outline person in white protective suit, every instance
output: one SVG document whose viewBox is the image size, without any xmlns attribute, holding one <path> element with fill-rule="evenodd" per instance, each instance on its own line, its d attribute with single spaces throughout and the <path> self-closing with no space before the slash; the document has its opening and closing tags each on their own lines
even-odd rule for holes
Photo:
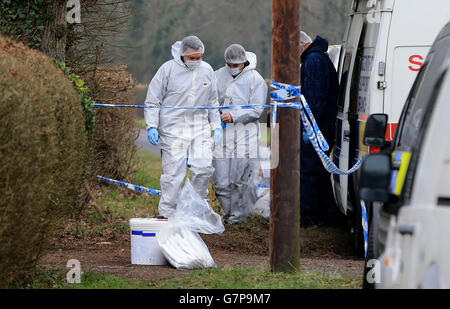
<svg viewBox="0 0 450 309">
<path fill-rule="evenodd" d="M 250 213 L 253 201 L 247 201 L 245 192 L 248 188 L 250 173 L 253 167 L 257 165 L 259 145 L 259 120 L 264 108 L 254 107 L 243 109 L 222 109 L 221 114 L 222 124 L 225 128 L 221 145 L 215 149 L 213 163 L 215 170 L 213 177 L 213 182 L 216 196 L 222 206 L 222 213 L 227 223 L 231 224 L 243 222 Z M 260 74 L 256 71 L 257 59 L 255 53 L 247 52 L 241 45 L 233 44 L 226 49 L 225 56 L 226 65 L 216 72 L 218 87 L 219 102 L 221 106 L 265 105 L 267 97 L 267 84 Z"/>
<path fill-rule="evenodd" d="M 186 175 L 186 166 L 188 162 L 192 175 L 192 185 L 202 198 L 207 198 L 209 182 L 213 173 L 212 160 L 213 143 L 217 146 L 221 141 L 222 131 L 218 107 L 217 88 L 215 75 L 212 67 L 201 59 L 206 49 L 200 39 L 194 36 L 190 36 L 172 45 L 172 51 L 173 59 L 163 64 L 150 82 L 145 103 L 147 107 L 144 112 L 149 142 L 160 147 L 162 156 L 162 174 L 160 179 L 161 197 L 158 209 L 160 216 L 169 217 L 175 212 L 178 197 Z M 198 107 L 213 107 L 216 109 L 198 109 Z M 176 107 L 196 107 L 188 110 Z M 211 135 L 211 129 L 214 133 L 214 143 Z"/>
</svg>

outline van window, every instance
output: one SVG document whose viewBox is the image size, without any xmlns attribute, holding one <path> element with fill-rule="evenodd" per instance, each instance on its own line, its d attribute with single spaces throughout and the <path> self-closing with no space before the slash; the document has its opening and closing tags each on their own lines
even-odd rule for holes
<svg viewBox="0 0 450 309">
<path fill-rule="evenodd" d="M 338 106 L 338 112 L 341 113 L 344 111 L 345 99 L 346 98 L 347 86 L 348 79 L 350 66 L 352 58 L 352 54 L 350 53 L 345 55 L 344 62 L 342 70 L 342 74 L 341 81 L 339 89 Z"/>
<path fill-rule="evenodd" d="M 424 64 L 423 68 L 418 75 L 413 88 L 407 101 L 404 113 L 402 116 L 401 124 L 399 129 L 397 141 L 397 146 L 405 151 L 411 151 L 417 143 L 418 135 L 422 127 L 423 122 L 423 118 L 426 107 L 429 103 L 425 100 L 415 100 L 418 92 L 422 84 L 422 80 L 426 75 L 427 68 L 427 64 Z"/>
<path fill-rule="evenodd" d="M 439 96 L 447 71 L 444 71 L 439 77 L 436 82 L 431 85 L 434 89 L 431 96 L 427 99 L 423 100 L 414 100 L 421 85 L 421 82 L 427 74 L 422 72 L 427 71 L 425 65 L 421 72 L 422 74 L 418 76 L 417 83 L 411 93 L 411 99 L 412 105 L 408 109 L 404 121 L 404 127 L 401 135 L 399 141 L 403 143 L 398 145 L 403 148 L 408 147 L 404 150 L 412 152 L 412 156 L 405 182 L 403 195 L 406 202 L 408 202 L 411 197 L 417 165 L 420 157 L 422 143 L 434 109 L 435 104 Z"/>
</svg>

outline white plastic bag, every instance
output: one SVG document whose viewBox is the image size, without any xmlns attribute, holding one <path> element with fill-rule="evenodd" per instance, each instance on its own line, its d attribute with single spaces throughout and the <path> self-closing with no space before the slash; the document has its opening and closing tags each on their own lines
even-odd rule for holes
<svg viewBox="0 0 450 309">
<path fill-rule="evenodd" d="M 181 191 L 176 210 L 170 219 L 174 221 L 178 221 L 187 227 L 192 231 L 205 234 L 209 234 L 222 233 L 225 229 L 219 214 L 215 213 L 206 200 L 203 199 L 196 191 L 193 187 L 191 181 L 187 178 L 184 186 Z"/>
<path fill-rule="evenodd" d="M 270 182 L 270 169 L 264 169 L 261 162 L 252 172 L 252 174 L 249 180 L 249 187 L 253 192 L 254 197 L 253 202 L 250 207 L 251 215 L 256 216 L 261 216 L 268 220 L 270 216 L 270 190 L 269 186 Z"/>
<path fill-rule="evenodd" d="M 194 232 L 182 224 L 171 224 L 169 220 L 169 226 L 160 232 L 158 238 L 158 242 L 165 257 L 171 265 L 177 269 L 188 269 L 211 268 L 217 267 L 206 245 L 197 232 Z"/>
<path fill-rule="evenodd" d="M 270 189 L 264 189 L 263 193 L 261 195 L 257 201 L 255 203 L 252 208 L 252 214 L 254 215 L 261 216 L 268 220 L 270 216 Z"/>
<path fill-rule="evenodd" d="M 185 185 L 181 191 L 176 210 L 173 215 L 169 218 L 168 223 L 160 232 L 158 238 L 158 243 L 162 252 L 171 265 L 178 269 L 192 269 L 217 267 L 206 245 L 201 238 L 198 233 L 210 234 L 217 233 L 221 233 L 225 230 L 220 215 L 214 212 L 210 206 L 194 189 L 189 179 L 186 179 Z"/>
</svg>

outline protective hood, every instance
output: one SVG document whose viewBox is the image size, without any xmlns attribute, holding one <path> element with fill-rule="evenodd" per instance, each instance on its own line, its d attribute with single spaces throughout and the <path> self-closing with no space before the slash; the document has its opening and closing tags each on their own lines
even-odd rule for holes
<svg viewBox="0 0 450 309">
<path fill-rule="evenodd" d="M 180 51 L 182 42 L 180 41 L 176 41 L 172 46 L 172 55 L 176 63 L 180 64 L 180 65 L 185 67 L 185 65 L 182 60 Z"/>
<path fill-rule="evenodd" d="M 181 52 L 182 42 L 180 41 L 176 41 L 172 46 L 172 55 L 174 59 L 175 62 L 184 68 L 188 68 L 181 58 Z M 205 68 L 212 69 L 206 62 L 202 61 L 201 62 L 200 67 Z"/>
<path fill-rule="evenodd" d="M 314 52 L 325 53 L 327 52 L 329 44 L 327 40 L 319 36 L 317 36 L 313 43 L 312 42 L 309 48 L 304 51 L 301 56 L 301 62 L 303 62 L 307 56 Z"/>
<path fill-rule="evenodd" d="M 245 72 L 251 70 L 255 70 L 257 66 L 257 55 L 252 52 L 246 52 L 247 59 L 249 63 L 249 65 L 244 68 L 243 72 Z"/>
</svg>

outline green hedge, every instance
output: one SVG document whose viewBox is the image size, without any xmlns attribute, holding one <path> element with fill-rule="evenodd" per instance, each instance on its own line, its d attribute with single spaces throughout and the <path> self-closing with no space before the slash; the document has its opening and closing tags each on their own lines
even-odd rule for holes
<svg viewBox="0 0 450 309">
<path fill-rule="evenodd" d="M 79 97 L 71 82 L 57 66 L 46 56 L 23 45 L 0 36 L 0 185 L 0 287 L 8 287 L 25 275 L 33 272 L 37 263 L 62 220 L 79 206 L 84 195 L 83 188 L 83 180 L 89 173 L 90 153 L 83 109 Z"/>
</svg>

